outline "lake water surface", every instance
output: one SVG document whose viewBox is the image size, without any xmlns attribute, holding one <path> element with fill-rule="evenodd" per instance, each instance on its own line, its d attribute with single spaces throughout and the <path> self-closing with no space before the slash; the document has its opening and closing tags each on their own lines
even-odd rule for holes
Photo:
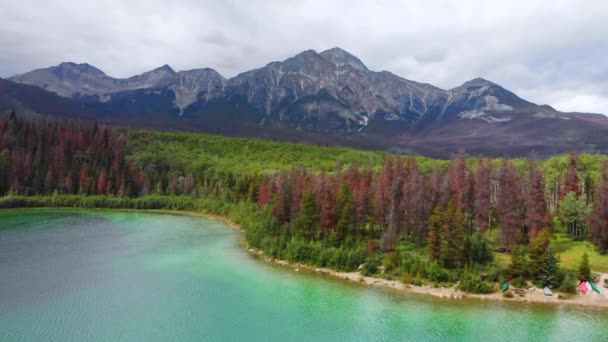
<svg viewBox="0 0 608 342">
<path fill-rule="evenodd" d="M 43 210 L 0 211 L 0 341 L 406 341 L 456 340 L 471 341 L 608 341 L 608 314 L 606 310 L 561 306 L 545 306 L 441 299 L 367 288 L 315 275 L 302 274 L 267 265 L 250 257 L 238 244 L 239 233 L 218 221 L 196 217 L 113 211 Z"/>
</svg>

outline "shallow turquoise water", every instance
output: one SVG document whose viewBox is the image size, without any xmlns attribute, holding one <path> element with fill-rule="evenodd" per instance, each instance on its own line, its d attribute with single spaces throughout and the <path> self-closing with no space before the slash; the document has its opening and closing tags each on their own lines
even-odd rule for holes
<svg viewBox="0 0 608 342">
<path fill-rule="evenodd" d="M 320 341 L 428 341 L 433 340 L 502 341 L 608 341 L 608 312 L 598 309 L 444 300 L 363 287 L 313 275 L 301 274 L 267 265 L 253 259 L 237 245 L 238 233 L 219 222 L 202 218 L 144 213 L 64 210 L 18 210 L 0 212 L 0 341 Z"/>
</svg>

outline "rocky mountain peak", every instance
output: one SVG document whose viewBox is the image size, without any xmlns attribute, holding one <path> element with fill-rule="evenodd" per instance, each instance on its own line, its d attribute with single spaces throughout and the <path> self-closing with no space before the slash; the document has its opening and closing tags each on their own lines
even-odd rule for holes
<svg viewBox="0 0 608 342">
<path fill-rule="evenodd" d="M 492 86 L 497 86 L 496 84 L 490 81 L 480 77 L 477 77 L 462 84 L 461 87 L 465 87 L 465 88 L 469 87 L 473 87 Z"/>
<path fill-rule="evenodd" d="M 296 55 L 281 62 L 273 63 L 273 65 L 278 66 L 282 72 L 301 72 L 310 74 L 322 72 L 332 68 L 334 66 L 314 50 L 306 50 Z"/>
<path fill-rule="evenodd" d="M 440 89 L 429 84 L 408 80 L 386 71 L 379 72 L 368 69 L 359 58 L 338 46 L 318 53 L 314 50 L 306 50 L 284 60 L 270 63 L 260 68 L 244 72 L 228 80 L 211 68 L 196 69 L 177 72 L 168 65 L 125 79 L 108 77 L 98 69 L 87 64 L 63 63 L 55 68 L 39 69 L 10 79 L 14 81 L 39 86 L 66 97 L 88 96 L 107 105 L 117 104 L 126 97 L 174 95 L 172 107 L 182 114 L 210 106 L 237 104 L 254 114 L 260 125 L 269 123 L 296 127 L 302 130 L 347 133 L 366 130 L 370 123 L 399 127 L 411 125 L 417 127 L 439 121 L 446 122 L 475 120 L 475 124 L 484 121 L 488 123 L 502 123 L 514 120 L 519 113 L 552 113 L 552 108 L 534 109 L 535 105 L 524 100 L 493 82 L 482 78 L 475 78 L 449 90 Z"/>
<path fill-rule="evenodd" d="M 165 64 L 151 71 L 151 72 L 160 73 L 164 73 L 173 74 L 177 73 L 167 64 Z"/>
<path fill-rule="evenodd" d="M 220 93 L 224 90 L 226 79 L 213 69 L 209 68 L 203 68 L 177 72 L 174 77 L 169 88 L 174 92 L 175 96 L 174 105 L 180 109 L 180 115 L 183 114 L 184 109 L 199 99 L 207 102 L 212 99 L 218 97 Z"/>
<path fill-rule="evenodd" d="M 457 117 L 461 119 L 479 119 L 489 122 L 507 122 L 513 120 L 513 111 L 524 109 L 535 105 L 520 98 L 516 95 L 493 82 L 482 78 L 476 78 L 462 84 L 462 85 L 449 90 L 448 112 L 449 116 Z"/>
<path fill-rule="evenodd" d="M 348 65 L 358 70 L 363 71 L 369 71 L 365 65 L 361 60 L 350 53 L 338 47 L 335 47 L 324 51 L 320 53 L 321 56 L 332 63 L 339 67 L 343 66 Z"/>
<path fill-rule="evenodd" d="M 179 71 L 175 74 L 180 75 L 191 75 L 208 76 L 219 77 L 223 79 L 225 78 L 215 70 L 211 68 L 197 68 L 199 69 L 195 69 Z"/>
<path fill-rule="evenodd" d="M 608 134 L 597 134 L 599 127 L 608 133 L 608 120 L 605 116 L 576 113 L 562 113 L 549 106 L 539 106 L 526 101 L 494 82 L 478 77 L 448 90 L 406 79 L 386 71 L 369 70 L 361 60 L 347 51 L 337 47 L 319 52 L 307 50 L 284 60 L 274 62 L 227 79 L 211 68 L 196 69 L 177 72 L 168 65 L 128 78 L 115 78 L 107 76 L 100 70 L 88 64 L 66 63 L 12 77 L 10 81 L 37 86 L 70 99 L 54 99 L 41 89 L 36 95 L 64 108 L 65 103 L 75 103 L 63 114 L 86 110 L 113 121 L 164 129 L 171 128 L 260 137 L 334 143 L 341 142 L 358 146 L 378 147 L 405 153 L 420 151 L 444 156 L 461 146 L 482 153 L 521 153 L 531 148 L 548 153 L 558 150 L 572 150 L 572 141 L 593 141 L 585 146 L 595 149 L 597 145 L 608 150 Z M 33 87 L 22 87 L 24 92 L 31 93 Z M 21 88 L 13 83 L 10 89 Z"/>
<path fill-rule="evenodd" d="M 160 67 L 159 67 L 147 72 L 144 72 L 143 74 L 135 76 L 134 77 L 142 78 L 159 79 L 173 76 L 177 73 L 168 65 L 166 64 Z"/>
<path fill-rule="evenodd" d="M 105 73 L 99 69 L 87 63 L 62 62 L 58 66 L 54 67 L 59 70 L 76 72 L 76 73 L 93 75 L 94 76 L 105 76 Z"/>
</svg>

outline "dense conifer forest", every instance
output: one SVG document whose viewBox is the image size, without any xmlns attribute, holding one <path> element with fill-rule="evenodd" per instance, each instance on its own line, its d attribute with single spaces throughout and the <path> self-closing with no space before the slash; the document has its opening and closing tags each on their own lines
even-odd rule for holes
<svg viewBox="0 0 608 342">
<path fill-rule="evenodd" d="M 593 243 L 593 253 L 606 253 L 608 246 L 608 161 L 604 156 L 574 154 L 538 161 L 532 155 L 527 159 L 489 159 L 468 156 L 463 152 L 448 161 L 339 148 L 257 141 L 191 134 L 134 132 L 106 127 L 97 123 L 49 120 L 24 120 L 14 113 L 0 122 L 0 196 L 0 206 L 65 206 L 197 210 L 228 216 L 244 226 L 248 244 L 273 257 L 345 271 L 360 270 L 364 274 L 400 279 L 408 283 L 457 283 L 465 291 L 483 293 L 495 291 L 497 283 L 510 279 L 521 285 L 528 281 L 572 293 L 573 282 L 593 277 L 592 273 L 575 269 L 590 261 L 576 260 L 576 267 L 563 267 L 555 246 L 559 238 Z M 597 256 L 595 260 L 602 271 L 608 257 Z"/>
</svg>

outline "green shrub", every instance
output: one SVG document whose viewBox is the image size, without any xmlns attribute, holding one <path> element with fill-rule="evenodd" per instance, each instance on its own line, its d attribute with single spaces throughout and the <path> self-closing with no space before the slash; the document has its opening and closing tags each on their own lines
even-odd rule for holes
<svg viewBox="0 0 608 342">
<path fill-rule="evenodd" d="M 326 267 L 330 265 L 330 261 L 333 259 L 337 249 L 333 247 L 326 247 L 321 250 L 321 251 L 317 259 L 316 264 L 317 265 L 321 267 Z"/>
<path fill-rule="evenodd" d="M 522 277 L 519 277 L 512 280 L 511 283 L 512 286 L 518 288 L 526 288 L 528 285 L 526 280 Z"/>
<path fill-rule="evenodd" d="M 398 252 L 391 252 L 393 253 L 389 253 L 384 257 L 383 262 L 384 270 L 386 273 L 390 273 L 394 271 L 399 270 L 401 266 L 401 258 Z"/>
<path fill-rule="evenodd" d="M 576 278 L 577 277 L 570 273 L 567 273 L 564 278 L 559 288 L 559 291 L 564 293 L 571 294 L 575 294 L 577 291 L 577 287 L 578 283 Z"/>
<path fill-rule="evenodd" d="M 480 233 L 474 233 L 469 239 L 470 253 L 471 261 L 478 264 L 485 265 L 491 263 L 494 259 L 494 255 L 492 250 L 491 245 L 487 238 Z"/>
<path fill-rule="evenodd" d="M 402 282 L 405 284 L 410 284 L 416 286 L 422 286 L 424 283 L 422 279 L 418 274 L 418 276 L 414 276 L 407 274 L 402 278 Z"/>
<path fill-rule="evenodd" d="M 371 276 L 377 274 L 379 271 L 379 263 L 377 259 L 368 259 L 363 265 L 363 267 L 361 271 L 361 274 L 367 276 Z"/>
<path fill-rule="evenodd" d="M 402 273 L 411 275 L 415 275 L 419 273 L 423 274 L 426 270 L 428 264 L 422 261 L 421 261 L 419 257 L 410 253 L 406 253 L 403 258 L 402 263 L 400 268 Z"/>
<path fill-rule="evenodd" d="M 287 245 L 287 259 L 291 261 L 303 263 L 312 263 L 317 260 L 318 256 L 320 253 L 321 246 L 317 244 L 308 242 L 298 239 L 293 238 Z"/>
<path fill-rule="evenodd" d="M 433 261 L 426 270 L 426 278 L 433 282 L 442 283 L 448 282 L 452 281 L 451 272 L 437 263 Z"/>
<path fill-rule="evenodd" d="M 503 297 L 508 298 L 513 298 L 514 296 L 512 292 L 508 290 L 503 293 Z"/>
<path fill-rule="evenodd" d="M 341 271 L 351 271 L 356 270 L 359 266 L 365 262 L 365 253 L 363 249 L 354 249 L 338 248 L 340 249 L 335 249 L 335 251 L 330 259 L 329 258 L 328 266 L 336 270 Z"/>
<path fill-rule="evenodd" d="M 467 292 L 480 294 L 484 294 L 491 293 L 495 291 L 494 285 L 493 284 L 482 279 L 482 276 L 474 269 L 470 269 L 466 266 L 460 277 L 459 289 Z"/>
</svg>

